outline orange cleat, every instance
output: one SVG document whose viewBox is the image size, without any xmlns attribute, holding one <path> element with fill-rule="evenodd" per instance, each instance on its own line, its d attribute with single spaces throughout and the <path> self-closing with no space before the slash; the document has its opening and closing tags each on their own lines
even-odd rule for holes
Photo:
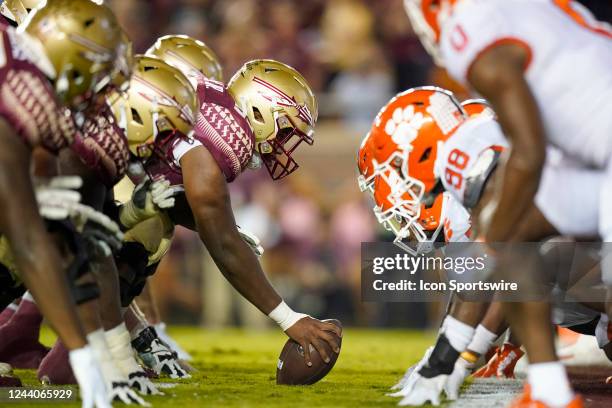
<svg viewBox="0 0 612 408">
<path fill-rule="evenodd" d="M 513 401 L 511 403 L 507 408 L 552 408 L 553 407 L 541 401 L 531 399 L 530 384 L 526 384 L 522 395 Z M 572 401 L 567 404 L 563 406 L 556 406 L 553 408 L 580 408 L 584 408 L 584 404 L 582 398 L 577 394 Z"/>
<path fill-rule="evenodd" d="M 514 369 L 517 362 L 522 357 L 524 353 L 519 346 L 516 346 L 510 343 L 504 343 L 496 352 L 486 365 L 485 365 L 472 374 L 473 378 L 515 378 L 514 373 Z"/>
</svg>

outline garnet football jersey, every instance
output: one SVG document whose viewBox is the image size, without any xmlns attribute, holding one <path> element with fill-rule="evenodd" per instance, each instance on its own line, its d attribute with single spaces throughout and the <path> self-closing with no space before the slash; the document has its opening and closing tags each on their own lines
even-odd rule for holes
<svg viewBox="0 0 612 408">
<path fill-rule="evenodd" d="M 219 166 L 228 182 L 232 181 L 245 169 L 253 154 L 255 137 L 252 130 L 243 113 L 239 109 L 223 83 L 214 80 L 204 79 L 199 84 L 197 89 L 200 108 L 196 121 L 193 139 L 178 135 L 171 140 L 162 140 L 159 144 L 161 155 L 155 156 L 145 164 L 147 171 L 154 179 L 164 177 L 174 185 L 183 184 L 180 166 L 180 158 L 192 148 L 205 145 Z"/>
<path fill-rule="evenodd" d="M 71 113 L 67 108 L 60 105 L 55 97 L 55 93 L 48 78 L 54 76 L 53 68 L 36 41 L 24 33 L 17 33 L 13 27 L 0 22 L 0 114 L 16 132 L 29 147 L 41 146 L 53 152 L 57 151 L 72 144 L 76 133 Z"/>
</svg>

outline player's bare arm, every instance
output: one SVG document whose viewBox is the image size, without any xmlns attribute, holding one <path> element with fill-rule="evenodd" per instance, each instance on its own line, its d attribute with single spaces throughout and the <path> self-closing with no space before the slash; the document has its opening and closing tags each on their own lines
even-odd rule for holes
<svg viewBox="0 0 612 408">
<path fill-rule="evenodd" d="M 283 301 L 268 281 L 255 255 L 238 233 L 230 203 L 229 193 L 225 179 L 215 160 L 205 147 L 201 146 L 191 150 L 182 157 L 181 164 L 186 196 L 195 220 L 196 227 L 199 235 L 218 267 L 231 284 L 248 300 L 265 314 L 269 314 Z M 286 330 L 287 334 L 303 346 L 310 344 L 315 347 L 327 362 L 330 358 L 322 344 L 327 341 L 333 350 L 338 350 L 339 346 L 332 334 L 342 335 L 340 329 L 330 323 L 323 323 L 315 319 L 305 317 Z M 309 362 L 309 347 L 305 347 L 306 361 Z"/>
<path fill-rule="evenodd" d="M 86 341 L 76 313 L 59 256 L 42 219 L 39 214 L 29 174 L 30 155 L 25 145 L 17 138 L 4 120 L 0 120 L 0 138 L 3 148 L 0 154 L 0 194 L 3 198 L 1 206 L 0 228 L 10 241 L 17 265 L 25 284 L 32 293 L 45 317 L 47 317 L 69 350 L 85 347 Z M 55 296 L 47 296 L 51 292 Z"/>
<path fill-rule="evenodd" d="M 495 208 L 490 219 L 483 223 L 486 239 L 490 242 L 504 241 L 512 238 L 514 228 L 525 214 L 537 191 L 541 172 L 545 159 L 545 135 L 537 104 L 524 77 L 524 70 L 528 62 L 528 52 L 521 45 L 503 45 L 491 49 L 482 54 L 473 64 L 468 76 L 469 83 L 491 103 L 498 116 L 501 125 L 513 146 L 504 166 L 503 175 L 497 189 L 494 201 Z"/>
</svg>

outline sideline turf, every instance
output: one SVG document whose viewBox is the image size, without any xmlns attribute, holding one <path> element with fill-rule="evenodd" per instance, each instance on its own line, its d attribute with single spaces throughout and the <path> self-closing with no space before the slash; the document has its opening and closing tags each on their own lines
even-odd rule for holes
<svg viewBox="0 0 612 408">
<path fill-rule="evenodd" d="M 345 329 L 342 352 L 334 370 L 322 381 L 312 386 L 292 387 L 275 385 L 275 372 L 276 360 L 286 337 L 277 330 L 255 332 L 238 330 L 208 330 L 191 327 L 170 328 L 170 334 L 194 356 L 193 364 L 198 370 L 190 380 L 178 381 L 167 379 L 161 381 L 180 383 L 175 388 L 165 389 L 166 397 L 146 397 L 155 407 L 332 407 L 395 406 L 398 400 L 384 395 L 409 365 L 418 361 L 426 348 L 435 338 L 423 332 Z M 38 384 L 33 370 L 15 370 L 26 386 Z M 76 407 L 80 404 L 34 404 L 20 403 L 11 405 L 17 407 L 37 406 L 58 407 L 68 406 Z M 52 344 L 53 336 L 46 330 L 42 334 L 44 344 Z"/>
</svg>

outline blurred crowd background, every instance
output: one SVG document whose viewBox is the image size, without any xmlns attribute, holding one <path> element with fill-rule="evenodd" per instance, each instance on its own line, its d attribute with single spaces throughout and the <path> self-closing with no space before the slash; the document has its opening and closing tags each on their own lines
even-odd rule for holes
<svg viewBox="0 0 612 408">
<path fill-rule="evenodd" d="M 166 34 L 187 34 L 206 42 L 220 56 L 226 82 L 245 61 L 257 58 L 278 59 L 298 69 L 311 84 L 319 100 L 320 108 L 314 146 L 302 146 L 297 154 L 300 169 L 280 182 L 271 182 L 265 170 L 247 172 L 231 185 L 233 205 L 238 224 L 256 233 L 262 240 L 266 251 L 262 259 L 264 270 L 291 306 L 300 311 L 322 318 L 337 317 L 346 324 L 391 327 L 395 326 L 425 328 L 435 324 L 440 304 L 369 304 L 360 302 L 360 242 L 390 239 L 376 224 L 369 201 L 359 191 L 356 179 L 356 151 L 378 110 L 397 92 L 414 86 L 435 84 L 452 90 L 462 99 L 470 96 L 440 69 L 435 67 L 412 30 L 400 0 L 114 0 L 109 1 L 134 44 L 135 52 L 144 52 L 158 36 Z M 256 328 L 268 325 L 268 320 L 238 296 L 218 271 L 195 234 L 177 228 L 174 245 L 153 279 L 153 290 L 163 318 L 170 323 L 213 326 L 238 325 Z M 612 6 L 609 1 L 582 0 L 601 20 L 612 21 Z"/>
</svg>

